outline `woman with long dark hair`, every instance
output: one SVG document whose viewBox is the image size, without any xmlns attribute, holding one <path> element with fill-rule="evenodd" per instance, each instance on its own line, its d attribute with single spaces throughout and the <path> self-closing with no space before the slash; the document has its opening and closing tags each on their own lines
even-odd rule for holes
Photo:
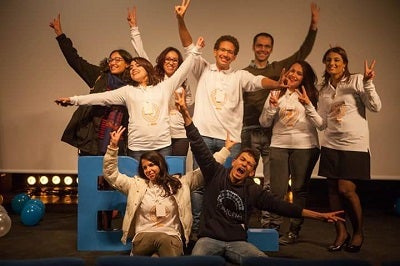
<svg viewBox="0 0 400 266">
<path fill-rule="evenodd" d="M 349 62 L 346 51 L 340 47 L 332 47 L 325 52 L 322 61 L 326 66 L 320 91 L 318 111 L 323 120 L 320 128 L 324 129 L 321 144 L 321 155 L 319 167 L 319 175 L 327 178 L 329 191 L 329 201 L 332 210 L 344 209 L 351 222 L 352 228 L 352 236 L 347 230 L 345 222 L 339 221 L 335 222 L 336 228 L 336 238 L 333 244 L 327 249 L 331 251 L 339 251 L 343 248 L 349 252 L 359 252 L 364 240 L 362 207 L 356 190 L 358 182 L 370 179 L 370 155 L 368 122 L 366 116 L 366 109 L 377 113 L 381 108 L 381 101 L 372 81 L 375 76 L 374 66 L 375 60 L 370 66 L 365 60 L 364 69 L 364 74 L 351 74 L 348 66 Z"/>
<path fill-rule="evenodd" d="M 103 165 L 104 178 L 115 188 L 127 195 L 127 205 L 122 227 L 123 233 L 121 241 L 125 244 L 128 238 L 132 238 L 132 244 L 131 255 L 152 256 L 155 252 L 159 257 L 170 256 L 179 256 L 183 254 L 183 246 L 188 244 L 192 223 L 192 218 L 190 200 L 190 191 L 204 184 L 200 169 L 190 172 L 183 176 L 171 175 L 168 170 L 168 166 L 164 157 L 158 151 L 145 151 L 139 159 L 138 176 L 130 177 L 120 173 L 118 167 L 118 141 L 126 128 L 120 127 L 119 129 L 111 133 L 111 138 Z M 224 148 L 213 156 L 222 164 L 230 154 L 229 150 L 234 143 L 228 139 Z"/>
<path fill-rule="evenodd" d="M 187 156 L 189 145 L 184 127 L 183 118 L 176 108 L 175 103 L 175 98 L 173 95 L 169 100 L 169 113 L 171 137 L 171 145 L 172 151 L 171 155 L 178 156 Z M 154 67 L 157 75 L 160 80 L 165 80 L 171 77 L 173 74 L 183 62 L 183 57 L 180 51 L 174 47 L 167 47 L 156 57 L 156 63 Z M 148 56 L 143 47 L 141 36 L 137 25 L 136 12 L 136 6 L 132 10 L 128 10 L 128 23 L 130 27 L 131 42 L 136 53 L 140 56 L 149 60 Z M 189 84 L 186 79 L 176 91 L 180 92 L 185 89 L 186 97 L 186 102 L 188 106 L 192 106 L 194 102 Z"/>
<path fill-rule="evenodd" d="M 273 126 L 271 143 L 270 148 L 270 170 L 271 174 L 270 183 L 270 188 L 273 193 L 283 200 L 287 192 L 289 179 L 291 179 L 291 190 L 293 194 L 293 203 L 305 209 L 308 193 L 310 180 L 313 169 L 319 157 L 320 152 L 316 124 L 314 120 L 318 115 L 316 110 L 318 97 L 318 92 L 316 86 L 317 78 L 313 69 L 306 61 L 298 61 L 291 65 L 285 76 L 285 81 L 289 88 L 285 90 L 271 92 L 265 104 L 259 120 L 261 125 L 265 127 Z M 291 244 L 298 240 L 299 234 L 305 218 L 291 218 L 289 230 L 280 239 L 280 244 Z M 270 213 L 274 220 L 279 224 L 283 224 L 283 217 L 276 214 Z"/>
</svg>

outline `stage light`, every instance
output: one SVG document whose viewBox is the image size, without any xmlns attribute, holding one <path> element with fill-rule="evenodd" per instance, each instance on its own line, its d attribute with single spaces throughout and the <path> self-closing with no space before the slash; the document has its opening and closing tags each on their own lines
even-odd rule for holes
<svg viewBox="0 0 400 266">
<path fill-rule="evenodd" d="M 253 180 L 257 185 L 260 185 L 261 184 L 261 180 L 257 177 L 254 177 Z"/>
<path fill-rule="evenodd" d="M 35 185 L 36 183 L 36 178 L 33 176 L 29 176 L 27 179 L 27 183 L 30 185 Z"/>
<path fill-rule="evenodd" d="M 71 185 L 73 182 L 73 178 L 72 180 L 71 176 L 65 176 L 64 180 L 64 184 L 67 185 Z"/>
<path fill-rule="evenodd" d="M 49 180 L 48 177 L 43 175 L 44 176 L 41 176 L 39 180 L 40 184 L 44 185 L 48 184 Z"/>
<path fill-rule="evenodd" d="M 62 179 L 58 176 L 56 175 L 52 177 L 52 182 L 55 186 L 56 185 L 60 184 L 61 180 Z"/>
<path fill-rule="evenodd" d="M 78 184 L 78 179 L 80 178 L 76 177 L 76 184 Z"/>
</svg>

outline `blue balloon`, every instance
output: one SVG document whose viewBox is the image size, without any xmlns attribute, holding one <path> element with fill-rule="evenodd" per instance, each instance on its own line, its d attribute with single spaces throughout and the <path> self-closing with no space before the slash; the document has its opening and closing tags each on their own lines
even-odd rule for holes
<svg viewBox="0 0 400 266">
<path fill-rule="evenodd" d="M 12 208 L 12 209 L 16 214 L 20 214 L 25 205 L 30 199 L 30 198 L 27 194 L 23 193 L 22 193 L 15 195 L 11 202 Z"/>
<path fill-rule="evenodd" d="M 34 204 L 40 207 L 41 211 L 41 219 L 44 216 L 45 212 L 45 205 L 41 200 L 37 199 L 33 199 L 29 200 L 26 204 Z"/>
<path fill-rule="evenodd" d="M 38 224 L 42 217 L 42 210 L 38 205 L 34 204 L 26 204 L 22 210 L 21 213 L 21 220 L 24 225 L 31 226 Z"/>
</svg>

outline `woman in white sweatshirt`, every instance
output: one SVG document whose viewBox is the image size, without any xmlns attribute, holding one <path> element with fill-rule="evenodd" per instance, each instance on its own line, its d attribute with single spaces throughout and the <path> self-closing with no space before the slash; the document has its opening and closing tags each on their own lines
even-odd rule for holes
<svg viewBox="0 0 400 266">
<path fill-rule="evenodd" d="M 319 157 L 319 145 L 316 127 L 318 126 L 317 121 L 321 120 L 316 110 L 318 94 L 316 87 L 317 78 L 311 66 L 306 61 L 296 61 L 290 68 L 284 77 L 289 89 L 280 91 L 276 90 L 271 92 L 267 99 L 263 110 L 259 119 L 260 123 L 263 127 L 268 127 L 273 126 L 272 136 L 270 148 L 270 170 L 271 174 L 270 183 L 271 192 L 283 200 L 287 192 L 289 179 L 291 179 L 291 190 L 293 194 L 293 203 L 305 209 L 306 201 L 308 195 L 309 183 L 313 169 Z M 290 244 L 297 241 L 302 224 L 304 220 L 302 217 L 290 220 L 290 227 L 288 232 L 283 235 L 280 239 L 280 244 Z M 283 220 L 281 216 L 272 213 L 275 222 L 282 224 Z"/>
<path fill-rule="evenodd" d="M 160 82 L 151 63 L 147 59 L 139 57 L 134 58 L 130 65 L 130 73 L 134 84 L 122 87 L 118 89 L 101 93 L 94 94 L 59 98 L 55 102 L 62 105 L 126 105 L 129 114 L 128 135 L 128 155 L 138 160 L 143 152 L 151 150 L 155 150 L 166 156 L 171 155 L 171 139 L 168 108 L 169 100 L 176 89 L 182 84 L 190 70 L 194 58 L 200 54 L 199 49 L 204 46 L 204 39 L 200 37 L 195 48 L 191 50 L 186 59 L 174 74 L 170 78 Z"/>
<path fill-rule="evenodd" d="M 328 178 L 329 200 L 332 210 L 338 210 L 347 207 L 346 213 L 349 217 L 352 225 L 352 236 L 348 233 L 345 222 L 336 222 L 336 240 L 327 250 L 332 251 L 339 251 L 343 248 L 349 252 L 359 252 L 364 239 L 363 230 L 363 220 L 361 203 L 356 190 L 358 180 L 370 180 L 370 162 L 369 131 L 366 116 L 366 109 L 377 113 L 381 108 L 381 101 L 372 81 L 375 76 L 374 67 L 375 61 L 370 65 L 365 61 L 364 75 L 360 74 L 350 74 L 348 66 L 348 57 L 346 51 L 340 47 L 332 47 L 325 52 L 322 60 L 325 65 L 324 79 L 321 85 L 318 107 L 318 111 L 322 118 L 320 129 L 324 129 L 321 141 L 321 155 L 318 175 Z"/>
</svg>

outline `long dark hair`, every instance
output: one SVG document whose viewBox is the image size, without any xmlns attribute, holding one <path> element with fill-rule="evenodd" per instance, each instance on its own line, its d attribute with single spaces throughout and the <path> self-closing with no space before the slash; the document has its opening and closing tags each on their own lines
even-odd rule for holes
<svg viewBox="0 0 400 266">
<path fill-rule="evenodd" d="M 173 47 L 168 47 L 165 49 L 160 53 L 156 59 L 156 65 L 154 66 L 156 74 L 160 80 L 163 80 L 165 75 L 164 65 L 166 57 L 167 54 L 172 51 L 176 53 L 178 56 L 178 67 L 182 64 L 183 60 L 183 57 L 179 50 Z"/>
<path fill-rule="evenodd" d="M 148 81 L 147 85 L 155 85 L 159 83 L 160 81 L 160 80 L 156 74 L 155 70 L 152 64 L 146 59 L 142 57 L 135 57 L 131 60 L 134 61 L 139 65 L 143 67 L 146 71 L 148 76 Z M 140 84 L 136 81 L 132 81 L 132 83 L 134 86 L 138 86 Z"/>
<path fill-rule="evenodd" d="M 343 75 L 345 77 L 345 81 L 348 81 L 351 74 L 348 67 L 348 57 L 346 52 L 342 47 L 336 46 L 337 47 L 332 47 L 326 51 L 322 59 L 322 63 L 325 64 L 326 64 L 326 58 L 329 53 L 335 53 L 340 55 L 344 63 L 346 64 L 345 67 Z M 325 70 L 323 76 L 322 86 L 328 84 L 330 78 L 330 74 Z"/>
<path fill-rule="evenodd" d="M 316 85 L 318 81 L 317 74 L 316 76 L 315 72 L 309 63 L 305 61 L 301 60 L 294 62 L 301 65 L 303 72 L 303 79 L 300 85 L 300 90 L 302 85 L 303 87 L 304 85 L 307 94 L 311 102 L 314 106 L 316 108 L 317 108 L 318 96 L 318 91 L 316 87 Z"/>
<path fill-rule="evenodd" d="M 125 63 L 129 66 L 129 65 L 133 59 L 132 55 L 127 51 L 123 49 L 117 49 L 110 52 L 109 56 L 110 58 L 113 53 L 119 53 L 120 56 L 124 59 Z M 108 61 L 108 58 L 104 58 L 100 63 L 99 65 L 101 72 L 102 73 L 106 73 L 110 72 Z M 129 68 L 127 68 L 122 73 L 118 75 L 123 81 L 127 83 L 131 83 L 132 80 L 131 80 Z"/>
<path fill-rule="evenodd" d="M 166 196 L 170 196 L 176 194 L 178 190 L 182 187 L 180 180 L 175 176 L 170 175 L 168 171 L 168 166 L 165 159 L 159 152 L 153 151 L 147 151 L 142 154 L 139 161 L 138 173 L 141 178 L 148 179 L 144 173 L 142 162 L 143 159 L 147 160 L 153 163 L 158 166 L 160 170 L 159 175 L 155 180 L 155 183 L 161 186 L 164 190 Z"/>
</svg>

